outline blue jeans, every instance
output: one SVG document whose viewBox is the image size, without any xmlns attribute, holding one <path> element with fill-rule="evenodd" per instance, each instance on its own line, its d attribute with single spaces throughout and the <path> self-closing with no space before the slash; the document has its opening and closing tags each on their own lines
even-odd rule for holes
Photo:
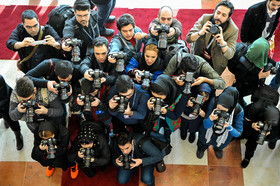
<svg viewBox="0 0 280 186">
<path fill-rule="evenodd" d="M 155 181 L 154 172 L 154 164 L 150 164 L 152 165 L 141 166 L 141 181 L 148 185 L 154 185 Z M 136 169 L 137 168 L 129 169 L 131 170 L 126 170 L 122 167 L 118 167 L 117 178 L 117 179 L 120 184 L 124 184 L 128 183 Z"/>
<path fill-rule="evenodd" d="M 280 85 L 280 68 L 278 68 L 276 74 L 271 81 L 269 85 L 270 86 L 272 87 L 277 91 Z"/>
<path fill-rule="evenodd" d="M 105 29 L 105 23 L 108 19 L 112 12 L 115 6 L 116 2 L 116 0 L 112 0 L 107 4 L 95 4 L 96 8 L 97 6 L 98 19 L 98 23 L 99 29 L 101 33 L 105 31 L 106 27 Z"/>
</svg>

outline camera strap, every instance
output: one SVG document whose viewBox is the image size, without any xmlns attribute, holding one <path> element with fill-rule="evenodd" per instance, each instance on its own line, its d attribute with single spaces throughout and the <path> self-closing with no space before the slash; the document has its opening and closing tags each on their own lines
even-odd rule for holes
<svg viewBox="0 0 280 186">
<path fill-rule="evenodd" d="M 134 54 L 135 56 L 136 54 L 136 53 L 132 48 L 131 50 L 131 46 L 130 48 L 126 42 L 125 42 L 123 38 L 118 35 L 113 36 L 116 38 L 119 38 L 120 42 L 126 46 L 128 50 Z M 123 47 L 122 46 L 122 48 L 123 48 Z"/>
</svg>

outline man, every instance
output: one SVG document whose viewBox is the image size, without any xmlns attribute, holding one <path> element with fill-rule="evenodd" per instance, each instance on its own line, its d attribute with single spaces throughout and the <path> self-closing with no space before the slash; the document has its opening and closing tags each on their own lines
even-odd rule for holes
<svg viewBox="0 0 280 186">
<path fill-rule="evenodd" d="M 143 132 L 140 123 L 145 117 L 148 109 L 146 104 L 149 98 L 149 96 L 146 91 L 142 90 L 141 85 L 134 84 L 132 80 L 128 75 L 122 75 L 117 78 L 115 86 L 110 89 L 109 96 L 109 111 L 112 116 L 112 121 L 114 128 L 114 133 L 117 134 L 122 131 L 125 131 L 125 126 L 129 126 L 129 127 L 133 128 L 134 132 Z M 118 103 L 115 97 L 121 97 L 128 99 L 122 103 Z M 117 110 L 121 107 L 124 107 L 124 112 L 118 112 L 121 110 Z"/>
<path fill-rule="evenodd" d="M 31 80 L 27 77 L 23 77 L 17 80 L 15 88 L 11 94 L 10 101 L 9 114 L 12 120 L 17 121 L 24 117 L 28 127 L 34 134 L 37 130 L 39 125 L 38 122 L 53 120 L 59 118 L 63 115 L 63 108 L 56 94 L 47 90 L 47 89 L 36 88 Z M 30 112 L 29 108 L 33 108 L 33 111 Z M 31 105 L 32 100 L 36 104 Z"/>
<path fill-rule="evenodd" d="M 136 53 L 140 51 L 142 47 L 142 43 L 145 43 L 149 36 L 148 34 L 142 32 L 142 30 L 135 25 L 135 21 L 132 15 L 128 14 L 122 14 L 117 20 L 117 27 L 119 31 L 117 35 L 112 38 L 110 45 L 110 51 L 109 55 L 108 60 L 112 63 L 116 63 L 116 59 L 112 58 L 110 54 L 115 53 L 122 51 L 127 54 L 127 58 L 125 60 L 125 65 L 127 65 L 130 60 Z"/>
<path fill-rule="evenodd" d="M 49 58 L 54 57 L 61 57 L 59 53 L 60 48 L 60 39 L 57 33 L 52 27 L 48 25 L 42 26 L 39 24 L 39 20 L 37 14 L 32 10 L 26 10 L 21 14 L 22 23 L 18 24 L 16 28 L 13 31 L 11 35 L 6 44 L 7 48 L 14 51 L 18 51 L 20 60 L 24 61 L 21 67 L 24 73 L 31 69 L 35 67 L 42 61 Z M 39 45 L 34 54 L 30 56 L 37 44 L 33 42 L 39 40 L 44 40 L 45 43 Z M 42 33 L 41 39 L 38 39 Z"/>
<path fill-rule="evenodd" d="M 177 42 L 182 33 L 182 26 L 181 22 L 176 19 L 173 18 L 173 10 L 168 6 L 162 6 L 159 11 L 158 16 L 158 18 L 156 18 L 150 23 L 149 28 L 149 32 L 151 35 L 151 37 L 156 37 L 158 40 L 158 34 L 159 34 L 158 30 L 155 29 L 156 26 L 160 26 L 162 24 L 166 24 L 169 28 L 169 32 L 167 35 L 167 40 L 168 44 L 178 43 Z"/>
<path fill-rule="evenodd" d="M 196 22 L 194 26 L 189 32 L 186 37 L 186 41 L 191 44 L 191 50 L 193 54 L 198 55 L 204 58 L 214 69 L 220 76 L 227 66 L 229 58 L 230 59 L 234 56 L 237 37 L 238 37 L 238 29 L 237 27 L 231 18 L 234 8 L 231 2 L 227 1 L 223 1 L 218 3 L 213 14 L 205 14 Z M 217 25 L 215 26 L 212 29 L 212 25 Z"/>
<path fill-rule="evenodd" d="M 76 38 L 82 41 L 82 45 L 78 47 L 80 48 L 80 55 L 81 61 L 85 58 L 88 45 L 90 43 L 97 37 L 99 36 L 99 30 L 97 22 L 97 16 L 96 12 L 92 10 L 91 12 L 90 7 L 90 5 L 88 1 L 78 0 L 74 2 L 74 17 L 73 17 L 65 22 L 65 26 L 63 30 L 63 36 L 64 38 L 68 38 L 68 42 L 71 39 Z M 65 51 L 69 52 L 72 50 L 72 46 L 66 46 L 64 41 L 62 44 L 62 49 Z"/>
<path fill-rule="evenodd" d="M 141 181 L 150 186 L 155 186 L 154 168 L 154 164 L 162 160 L 164 156 L 162 152 L 148 139 L 142 146 L 140 150 L 139 145 L 139 141 L 145 136 L 142 134 L 133 134 L 122 132 L 117 136 L 116 140 L 113 140 L 112 144 L 112 159 L 115 165 L 119 166 L 118 167 L 117 179 L 120 184 L 128 183 L 136 169 L 136 167 L 141 166 Z M 132 158 L 129 162 L 121 161 L 121 159 L 126 159 L 127 155 Z M 129 167 L 127 167 L 128 165 L 129 163 Z"/>
<path fill-rule="evenodd" d="M 108 40 L 104 37 L 96 37 L 89 48 L 94 51 L 89 52 L 89 54 L 94 54 L 91 56 L 87 56 L 87 57 L 81 64 L 80 68 L 80 72 L 84 75 L 85 79 L 90 80 L 88 81 L 93 81 L 93 77 L 88 72 L 93 71 L 93 69 L 99 69 L 108 74 L 107 78 L 106 76 L 101 78 L 101 82 L 107 84 L 105 85 L 109 85 L 113 86 L 115 82 L 117 75 L 115 68 L 116 65 L 109 62 L 108 59 L 109 48 L 109 44 Z"/>
<path fill-rule="evenodd" d="M 240 35 L 241 37 L 241 41 L 243 42 L 247 42 L 251 43 L 253 42 L 260 37 L 262 37 L 268 40 L 271 38 L 279 22 L 280 13 L 278 10 L 280 6 L 280 1 L 278 0 L 268 0 L 261 2 L 251 6 L 246 12 L 242 22 Z"/>
</svg>

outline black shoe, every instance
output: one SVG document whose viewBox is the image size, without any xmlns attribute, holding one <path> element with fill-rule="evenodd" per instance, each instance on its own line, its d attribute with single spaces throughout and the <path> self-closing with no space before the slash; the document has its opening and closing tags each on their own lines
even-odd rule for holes
<svg viewBox="0 0 280 186">
<path fill-rule="evenodd" d="M 164 162 L 162 159 L 162 161 L 155 163 L 155 165 L 157 172 L 161 173 L 165 171 L 166 169 L 166 167 Z"/>
<path fill-rule="evenodd" d="M 4 125 L 7 130 L 9 127 L 9 126 L 8 122 L 4 120 Z"/>
<path fill-rule="evenodd" d="M 223 156 L 223 151 L 221 150 L 214 150 L 215 152 L 216 157 L 219 159 L 221 159 Z"/>
<path fill-rule="evenodd" d="M 196 137 L 195 133 L 190 133 L 190 134 L 188 139 L 190 143 L 193 143 L 195 141 Z"/>
<path fill-rule="evenodd" d="M 105 31 L 101 32 L 100 33 L 101 36 L 112 36 L 114 34 L 114 30 L 112 29 L 105 29 Z"/>
<path fill-rule="evenodd" d="M 185 140 L 187 136 L 187 133 L 182 133 L 181 131 L 181 135 L 180 135 L 182 140 Z"/>
<path fill-rule="evenodd" d="M 17 150 L 21 150 L 23 147 L 23 137 L 20 131 L 21 130 L 17 131 L 14 131 L 16 138 L 16 144 Z"/>
<path fill-rule="evenodd" d="M 249 164 L 250 160 L 246 159 L 243 159 L 241 163 L 241 167 L 244 168 L 246 168 Z"/>
<path fill-rule="evenodd" d="M 276 143 L 277 141 L 269 141 L 268 146 L 272 151 L 275 147 L 276 145 Z"/>
<path fill-rule="evenodd" d="M 204 155 L 204 151 L 198 150 L 197 149 L 196 154 L 197 158 L 202 159 Z"/>
<path fill-rule="evenodd" d="M 116 17 L 112 15 L 110 15 L 106 22 L 107 23 L 113 23 L 116 19 Z"/>
</svg>

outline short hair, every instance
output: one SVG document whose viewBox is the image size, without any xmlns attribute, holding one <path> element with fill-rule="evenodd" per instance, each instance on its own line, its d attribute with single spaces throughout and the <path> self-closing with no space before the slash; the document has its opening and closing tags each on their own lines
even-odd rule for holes
<svg viewBox="0 0 280 186">
<path fill-rule="evenodd" d="M 135 21 L 132 15 L 131 15 L 127 13 L 122 15 L 117 19 L 117 27 L 120 32 L 122 30 L 120 29 L 124 26 L 128 26 L 126 25 L 132 24 L 133 28 L 135 28 Z"/>
<path fill-rule="evenodd" d="M 84 78 L 82 78 L 81 83 L 81 88 L 84 93 L 85 94 L 89 94 L 95 91 L 94 90 L 94 89 L 92 85 L 92 82 Z"/>
<path fill-rule="evenodd" d="M 183 57 L 181 62 L 179 66 L 179 69 L 185 72 L 185 73 L 190 72 L 195 72 L 198 67 L 199 62 L 197 58 L 194 55 L 188 54 L 187 55 Z"/>
<path fill-rule="evenodd" d="M 95 46 L 97 47 L 105 45 L 108 50 L 109 46 L 109 40 L 108 42 L 107 38 L 101 36 L 96 38 L 92 41 L 92 47 L 96 47 Z"/>
<path fill-rule="evenodd" d="M 30 96 L 34 93 L 34 84 L 32 80 L 26 76 L 22 77 L 16 81 L 15 91 L 17 95 L 21 97 L 26 98 Z"/>
<path fill-rule="evenodd" d="M 90 4 L 88 0 L 76 0 L 74 4 L 74 11 L 77 11 L 75 10 L 81 11 L 90 10 Z"/>
<path fill-rule="evenodd" d="M 26 18 L 27 19 L 31 19 L 36 18 L 38 21 L 38 17 L 36 13 L 32 10 L 26 10 L 22 13 L 21 18 L 23 24 Z"/>
<path fill-rule="evenodd" d="M 132 143 L 132 136 L 130 132 L 120 132 L 117 136 L 116 138 L 117 142 L 117 144 L 122 146 L 128 143 Z"/>
<path fill-rule="evenodd" d="M 173 11 L 171 7 L 169 6 L 162 6 L 159 11 L 158 13 L 158 17 L 160 17 L 161 13 L 163 10 L 163 9 L 167 8 L 170 9 L 172 18 L 173 16 Z"/>
<path fill-rule="evenodd" d="M 55 66 L 55 71 L 56 75 L 64 79 L 68 77 L 69 75 L 73 73 L 73 66 L 71 62 L 66 60 L 62 60 L 58 62 Z"/>
<path fill-rule="evenodd" d="M 146 45 L 145 50 L 146 52 L 146 50 L 150 50 L 156 52 L 158 55 L 159 51 L 158 47 L 154 44 L 148 44 L 150 45 Z"/>
<path fill-rule="evenodd" d="M 122 75 L 118 77 L 115 84 L 116 84 L 116 88 L 119 93 L 126 93 L 129 89 L 133 89 L 134 87 L 133 80 L 127 75 Z"/>
<path fill-rule="evenodd" d="M 230 18 L 234 10 L 234 6 L 233 5 L 230 1 L 224 0 L 222 1 L 216 5 L 216 7 L 214 11 L 215 13 L 216 11 L 217 10 L 220 5 L 221 7 L 221 5 L 226 7 L 230 9 L 229 16 Z"/>
</svg>

